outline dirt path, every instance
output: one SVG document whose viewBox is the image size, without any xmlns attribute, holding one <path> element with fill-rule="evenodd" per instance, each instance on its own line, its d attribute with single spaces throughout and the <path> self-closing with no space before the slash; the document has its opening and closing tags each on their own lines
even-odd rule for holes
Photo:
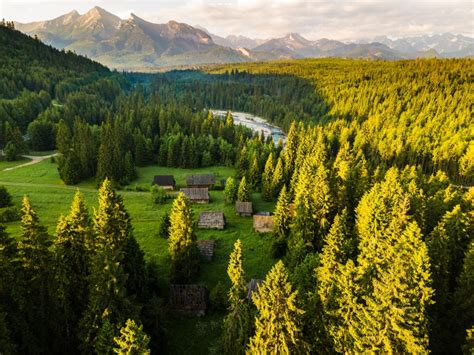
<svg viewBox="0 0 474 355">
<path fill-rule="evenodd" d="M 30 161 L 26 163 L 21 164 L 11 167 L 3 169 L 3 171 L 8 171 L 27 166 L 31 165 L 36 164 L 44 160 L 58 155 L 58 153 L 54 153 L 56 154 L 53 154 L 45 156 L 37 156 L 23 155 L 22 157 L 29 159 L 30 159 Z"/>
</svg>

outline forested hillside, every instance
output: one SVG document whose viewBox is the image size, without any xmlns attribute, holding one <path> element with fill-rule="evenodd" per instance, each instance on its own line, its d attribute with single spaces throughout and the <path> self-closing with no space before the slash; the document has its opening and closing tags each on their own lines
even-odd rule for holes
<svg viewBox="0 0 474 355">
<path fill-rule="evenodd" d="M 266 118 L 288 129 L 293 119 L 308 124 L 325 124 L 325 130 L 331 130 L 333 143 L 341 145 L 348 140 L 370 157 L 370 161 L 378 164 L 402 166 L 406 164 L 420 165 L 428 174 L 440 169 L 456 180 L 470 183 L 474 182 L 474 151 L 472 125 L 472 111 L 473 87 L 471 74 L 474 69 L 474 62 L 470 60 L 428 60 L 381 62 L 331 59 L 318 60 L 302 60 L 286 62 L 236 64 L 209 68 L 202 73 L 188 72 L 176 72 L 159 75 L 155 82 L 156 88 L 166 96 L 177 95 L 178 102 L 200 108 L 210 106 L 252 112 Z M 171 87 L 167 92 L 166 85 Z"/>
<path fill-rule="evenodd" d="M 223 354 L 264 353 L 415 353 L 456 354 L 473 352 L 474 299 L 473 278 L 474 188 L 468 186 L 473 183 L 472 60 L 423 60 L 392 63 L 326 59 L 224 66 L 154 75 L 114 73 L 75 54 L 59 52 L 11 29 L 0 26 L 3 59 L 10 69 L 0 79 L 3 88 L 0 114 L 4 159 L 15 160 L 27 149 L 59 152 L 52 162 L 42 162 L 37 181 L 22 183 L 21 169 L 34 173 L 34 165 L 0 173 L 0 178 L 9 188 L 0 187 L 0 212 L 8 228 L 0 226 L 0 351 L 7 354 L 96 353 L 182 353 L 197 352 Z M 198 168 L 223 172 L 226 183 L 211 191 L 210 205 L 193 205 L 185 193 L 148 187 L 156 172 L 179 175 L 180 184 Z M 170 284 L 200 284 L 210 289 L 210 306 L 203 318 L 177 317 L 169 297 Z M 283 127 L 287 134 L 285 144 L 235 124 L 231 111 L 223 119 L 213 115 L 209 108 L 240 110 L 256 113 Z M 229 223 L 225 230 L 200 230 L 194 212 L 221 209 Z M 251 218 L 236 214 L 237 203 L 252 202 L 257 211 L 273 223 L 265 235 L 254 232 Z M 47 197 L 49 225 L 44 224 L 29 197 L 19 198 L 24 194 Z M 206 263 L 199 258 L 198 240 L 217 240 L 214 259 Z M 64 210 L 66 192 L 72 188 L 63 183 L 84 188 L 75 194 L 69 211 Z M 129 184 L 146 181 L 143 189 Z M 248 297 L 250 279 L 256 285 Z M 188 345 L 202 342 L 199 351 Z"/>
</svg>

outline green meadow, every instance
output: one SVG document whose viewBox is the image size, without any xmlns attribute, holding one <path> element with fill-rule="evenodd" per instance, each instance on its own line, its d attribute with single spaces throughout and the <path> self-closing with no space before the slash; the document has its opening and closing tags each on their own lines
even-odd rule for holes
<svg viewBox="0 0 474 355">
<path fill-rule="evenodd" d="M 224 211 L 226 219 L 226 227 L 224 231 L 194 229 L 198 239 L 215 239 L 216 243 L 213 262 L 201 263 L 201 269 L 197 283 L 204 285 L 211 291 L 220 281 L 227 289 L 230 285 L 226 272 L 228 257 L 232 250 L 234 242 L 239 239 L 243 242 L 244 264 L 247 279 L 264 277 L 275 261 L 270 257 L 271 235 L 259 234 L 253 231 L 252 218 L 237 216 L 233 205 L 224 203 L 223 191 L 218 190 L 210 191 L 211 203 L 206 205 L 193 205 L 194 218 L 197 220 L 201 211 Z M 167 240 L 157 235 L 161 217 L 171 208 L 172 200 L 162 205 L 152 204 L 150 192 L 137 190 L 149 189 L 153 176 L 160 174 L 173 174 L 179 188 L 185 186 L 185 176 L 194 173 L 214 172 L 216 176 L 216 185 L 220 186 L 220 181 L 235 174 L 235 169 L 226 167 L 213 167 L 194 169 L 169 168 L 156 166 L 138 168 L 138 178 L 118 192 L 123 196 L 125 205 L 131 217 L 135 235 L 143 250 L 147 259 L 155 261 L 159 267 L 159 282 L 163 289 L 163 295 L 166 303 L 167 286 L 169 282 L 170 267 Z M 56 224 L 60 215 L 68 212 L 74 193 L 79 189 L 85 197 L 92 215 L 97 203 L 97 185 L 95 181 L 85 181 L 76 186 L 67 186 L 60 180 L 57 170 L 57 166 L 50 158 L 39 163 L 8 171 L 2 170 L 8 167 L 24 163 L 28 160 L 12 163 L 0 162 L 0 185 L 5 185 L 12 196 L 15 204 L 20 206 L 22 197 L 28 195 L 43 224 L 47 226 L 50 234 L 54 236 Z M 171 323 L 167 325 L 168 331 L 177 335 L 168 337 L 170 343 L 168 353 L 181 354 L 192 348 L 196 354 L 213 352 L 220 329 L 223 315 L 222 311 L 211 310 L 207 315 L 199 319 L 182 317 L 171 318 Z M 254 211 L 272 211 L 275 204 L 262 201 L 259 193 L 253 193 Z M 21 230 L 19 222 L 7 223 L 7 231 L 15 236 L 20 236 Z"/>
</svg>

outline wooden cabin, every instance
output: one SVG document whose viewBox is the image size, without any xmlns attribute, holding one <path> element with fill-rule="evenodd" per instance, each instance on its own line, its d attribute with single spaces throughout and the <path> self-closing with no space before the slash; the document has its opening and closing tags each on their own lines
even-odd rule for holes
<svg viewBox="0 0 474 355">
<path fill-rule="evenodd" d="M 263 280 L 261 279 L 251 279 L 247 286 L 247 298 L 250 302 L 252 301 L 252 297 L 255 292 L 257 292 L 259 285 L 263 283 Z"/>
<path fill-rule="evenodd" d="M 210 200 L 210 198 L 208 188 L 183 188 L 179 190 L 184 193 L 189 200 L 193 203 L 204 204 L 208 204 Z"/>
<path fill-rule="evenodd" d="M 256 232 L 261 233 L 269 233 L 273 231 L 273 216 L 269 215 L 257 214 L 253 216 L 253 227 Z"/>
<path fill-rule="evenodd" d="M 197 243 L 198 248 L 201 258 L 205 261 L 212 261 L 214 250 L 215 245 L 215 241 L 213 240 L 198 240 Z"/>
<path fill-rule="evenodd" d="M 221 229 L 221 230 L 225 228 L 225 217 L 223 212 L 212 211 L 210 212 L 201 212 L 200 215 L 198 223 L 198 228 L 209 229 Z"/>
<path fill-rule="evenodd" d="M 213 174 L 194 174 L 186 177 L 186 179 L 187 187 L 198 188 L 206 188 L 210 189 L 214 187 L 215 183 L 215 175 Z"/>
<path fill-rule="evenodd" d="M 153 177 L 152 185 L 156 185 L 161 187 L 166 190 L 174 190 L 176 186 L 176 183 L 173 175 L 157 175 Z"/>
<path fill-rule="evenodd" d="M 245 216 L 248 217 L 252 216 L 253 212 L 253 207 L 252 202 L 243 202 L 237 201 L 235 205 L 236 213 L 241 216 Z"/>
<path fill-rule="evenodd" d="M 208 290 L 203 286 L 195 284 L 172 284 L 170 289 L 169 304 L 171 310 L 185 314 L 190 314 L 200 316 L 204 316 L 207 310 L 208 296 Z"/>
</svg>

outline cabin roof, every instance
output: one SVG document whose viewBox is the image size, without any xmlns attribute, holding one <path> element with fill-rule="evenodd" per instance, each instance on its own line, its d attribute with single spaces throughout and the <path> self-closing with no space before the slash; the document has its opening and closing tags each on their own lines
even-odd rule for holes
<svg viewBox="0 0 474 355">
<path fill-rule="evenodd" d="M 175 180 L 173 175 L 155 175 L 153 179 L 153 180 L 152 184 L 162 186 L 174 186 L 175 184 Z"/>
<path fill-rule="evenodd" d="M 214 185 L 215 183 L 215 175 L 213 174 L 194 174 L 186 177 L 186 182 L 188 186 L 205 185 Z"/>
<path fill-rule="evenodd" d="M 199 224 L 203 223 L 210 224 L 224 224 L 225 220 L 224 213 L 219 211 L 209 211 L 205 212 L 200 212 Z"/>
<path fill-rule="evenodd" d="M 204 313 L 207 308 L 207 303 L 208 293 L 207 289 L 203 286 L 195 284 L 172 284 L 170 288 L 170 305 L 172 309 L 181 311 L 196 312 L 200 312 Z"/>
<path fill-rule="evenodd" d="M 236 212 L 241 213 L 245 213 L 252 214 L 253 212 L 253 207 L 252 202 L 242 202 L 238 201 L 235 206 L 236 210 Z"/>
<path fill-rule="evenodd" d="M 184 193 L 190 200 L 209 200 L 209 195 L 208 188 L 181 188 L 180 191 Z"/>
</svg>

